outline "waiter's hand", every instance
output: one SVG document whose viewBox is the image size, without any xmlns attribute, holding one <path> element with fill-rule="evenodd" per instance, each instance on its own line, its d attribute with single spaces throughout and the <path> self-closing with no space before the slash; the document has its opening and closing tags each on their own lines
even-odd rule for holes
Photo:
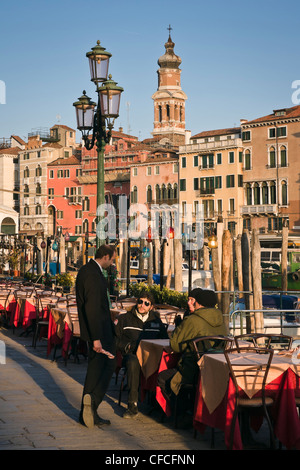
<svg viewBox="0 0 300 470">
<path fill-rule="evenodd" d="M 98 353 L 101 353 L 102 351 L 102 345 L 100 340 L 94 340 L 93 343 L 93 350 Z"/>
</svg>

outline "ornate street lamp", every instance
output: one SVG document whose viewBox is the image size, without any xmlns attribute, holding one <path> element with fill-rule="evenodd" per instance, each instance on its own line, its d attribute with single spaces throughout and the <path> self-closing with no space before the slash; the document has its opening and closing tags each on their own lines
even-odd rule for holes
<svg viewBox="0 0 300 470">
<path fill-rule="evenodd" d="M 209 236 L 208 241 L 208 246 L 210 249 L 215 248 L 219 247 L 218 246 L 218 240 L 216 235 L 215 234 L 211 234 L 213 235 Z"/>
<path fill-rule="evenodd" d="M 98 211 L 105 202 L 104 191 L 104 152 L 105 144 L 109 142 L 111 137 L 111 132 L 113 128 L 115 119 L 119 116 L 120 99 L 123 88 L 117 86 L 117 83 L 112 80 L 111 74 L 107 80 L 109 61 L 111 54 L 100 45 L 100 40 L 97 44 L 91 51 L 86 54 L 89 60 L 91 76 L 91 80 L 95 83 L 98 96 L 98 101 L 97 108 L 95 103 L 88 97 L 84 91 L 82 96 L 73 104 L 76 109 L 77 124 L 77 128 L 81 131 L 85 146 L 87 150 L 91 150 L 96 142 L 97 150 L 97 209 L 96 213 L 97 219 L 97 228 L 99 222 L 103 215 L 100 217 Z M 105 241 L 100 239 L 98 230 L 96 230 L 96 243 L 97 248 Z M 92 130 L 92 137 L 88 136 Z"/>
</svg>

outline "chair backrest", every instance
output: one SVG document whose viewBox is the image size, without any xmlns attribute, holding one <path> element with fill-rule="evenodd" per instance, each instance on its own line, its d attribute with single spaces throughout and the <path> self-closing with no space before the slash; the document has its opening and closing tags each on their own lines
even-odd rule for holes
<svg viewBox="0 0 300 470">
<path fill-rule="evenodd" d="M 67 308 L 69 311 L 72 307 L 76 307 L 77 309 L 77 305 L 76 301 L 71 302 L 71 300 L 68 304 L 67 302 Z"/>
<path fill-rule="evenodd" d="M 262 348 L 249 346 L 247 347 L 229 348 L 225 349 L 223 353 L 224 353 L 231 377 L 235 387 L 236 397 L 239 393 L 239 388 L 238 379 L 242 377 L 248 385 L 253 380 L 257 384 L 261 384 L 262 395 L 263 401 L 265 396 L 265 387 L 267 378 L 273 357 L 274 353 L 273 349 Z M 251 367 L 245 367 L 245 363 L 243 363 L 243 357 L 247 354 L 254 353 L 263 356 L 266 360 L 251 363 Z"/>
<path fill-rule="evenodd" d="M 42 311 L 47 308 L 50 303 L 53 302 L 53 299 L 51 295 L 49 296 L 43 295 L 39 295 L 37 296 L 38 302 L 38 307 L 40 311 Z"/>
<path fill-rule="evenodd" d="M 67 305 L 72 304 L 75 302 L 76 302 L 76 295 L 74 294 L 67 294 L 66 297 L 67 301 Z"/>
<path fill-rule="evenodd" d="M 1 290 L 0 293 L 0 305 L 2 305 L 4 311 L 5 310 L 6 310 L 9 299 L 10 293 L 12 291 L 5 289 L 7 290 Z"/>
<path fill-rule="evenodd" d="M 54 290 L 50 288 L 45 288 L 47 289 L 41 290 L 43 291 L 39 294 L 50 297 L 51 296 L 55 296 L 55 292 Z"/>
<path fill-rule="evenodd" d="M 115 308 L 119 309 L 123 309 L 123 305 L 121 300 L 119 299 L 117 295 L 110 295 L 110 299 L 113 306 L 114 305 Z"/>
<path fill-rule="evenodd" d="M 77 307 L 76 303 L 71 304 L 67 306 L 68 314 L 70 320 L 72 325 L 72 330 L 73 336 L 80 336 L 80 332 L 79 319 L 78 314 Z"/>
<path fill-rule="evenodd" d="M 166 323 L 169 325 L 174 325 L 176 316 L 177 314 L 177 312 L 168 312 L 170 313 L 166 313 L 165 316 Z"/>
<path fill-rule="evenodd" d="M 192 339 L 192 344 L 196 353 L 198 361 L 202 356 L 203 354 L 208 353 L 221 353 L 227 348 L 229 344 L 231 345 L 234 341 L 234 339 L 230 337 L 221 335 L 214 335 L 210 336 L 203 336 Z"/>
<path fill-rule="evenodd" d="M 243 341 L 247 341 L 252 343 L 256 347 L 264 347 L 268 349 L 281 350 L 287 350 L 291 349 L 293 341 L 293 337 L 288 335 L 278 334 L 256 333 L 251 333 L 249 334 L 237 335 L 234 339 L 237 348 L 243 347 Z"/>
<path fill-rule="evenodd" d="M 16 299 L 19 298 L 28 298 L 32 297 L 33 293 L 33 290 L 28 290 L 18 289 L 14 291 L 14 295 Z"/>
</svg>

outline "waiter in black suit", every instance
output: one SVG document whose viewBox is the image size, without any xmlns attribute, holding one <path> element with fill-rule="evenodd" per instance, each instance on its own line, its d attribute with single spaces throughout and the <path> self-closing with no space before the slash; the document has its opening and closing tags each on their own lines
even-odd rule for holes
<svg viewBox="0 0 300 470">
<path fill-rule="evenodd" d="M 116 367 L 116 346 L 114 329 L 114 325 L 111 319 L 108 295 L 108 286 L 107 281 L 103 274 L 103 269 L 107 269 L 115 260 L 115 248 L 109 245 L 101 245 L 97 250 L 95 254 L 95 259 L 92 259 L 79 270 L 76 281 L 76 298 L 79 318 L 81 339 L 88 342 L 89 346 L 88 366 L 84 385 L 79 422 L 89 428 L 95 425 L 102 426 L 106 424 L 110 424 L 110 421 L 102 419 L 97 413 L 97 409 L 104 397 Z"/>
</svg>

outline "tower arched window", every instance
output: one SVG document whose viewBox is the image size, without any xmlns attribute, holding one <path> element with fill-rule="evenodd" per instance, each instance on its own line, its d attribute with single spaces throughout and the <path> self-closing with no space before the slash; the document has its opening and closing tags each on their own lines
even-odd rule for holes
<svg viewBox="0 0 300 470">
<path fill-rule="evenodd" d="M 166 108 L 166 115 L 168 121 L 170 118 L 170 107 L 167 103 Z"/>
<path fill-rule="evenodd" d="M 36 186 L 36 195 L 41 195 L 42 190 L 41 192 L 41 186 L 39 182 Z"/>
<path fill-rule="evenodd" d="M 38 165 L 36 169 L 36 172 L 35 173 L 37 177 L 42 176 L 42 169 L 40 165 Z"/>
<path fill-rule="evenodd" d="M 28 178 L 30 175 L 29 169 L 27 166 L 24 170 L 24 178 Z"/>
</svg>

